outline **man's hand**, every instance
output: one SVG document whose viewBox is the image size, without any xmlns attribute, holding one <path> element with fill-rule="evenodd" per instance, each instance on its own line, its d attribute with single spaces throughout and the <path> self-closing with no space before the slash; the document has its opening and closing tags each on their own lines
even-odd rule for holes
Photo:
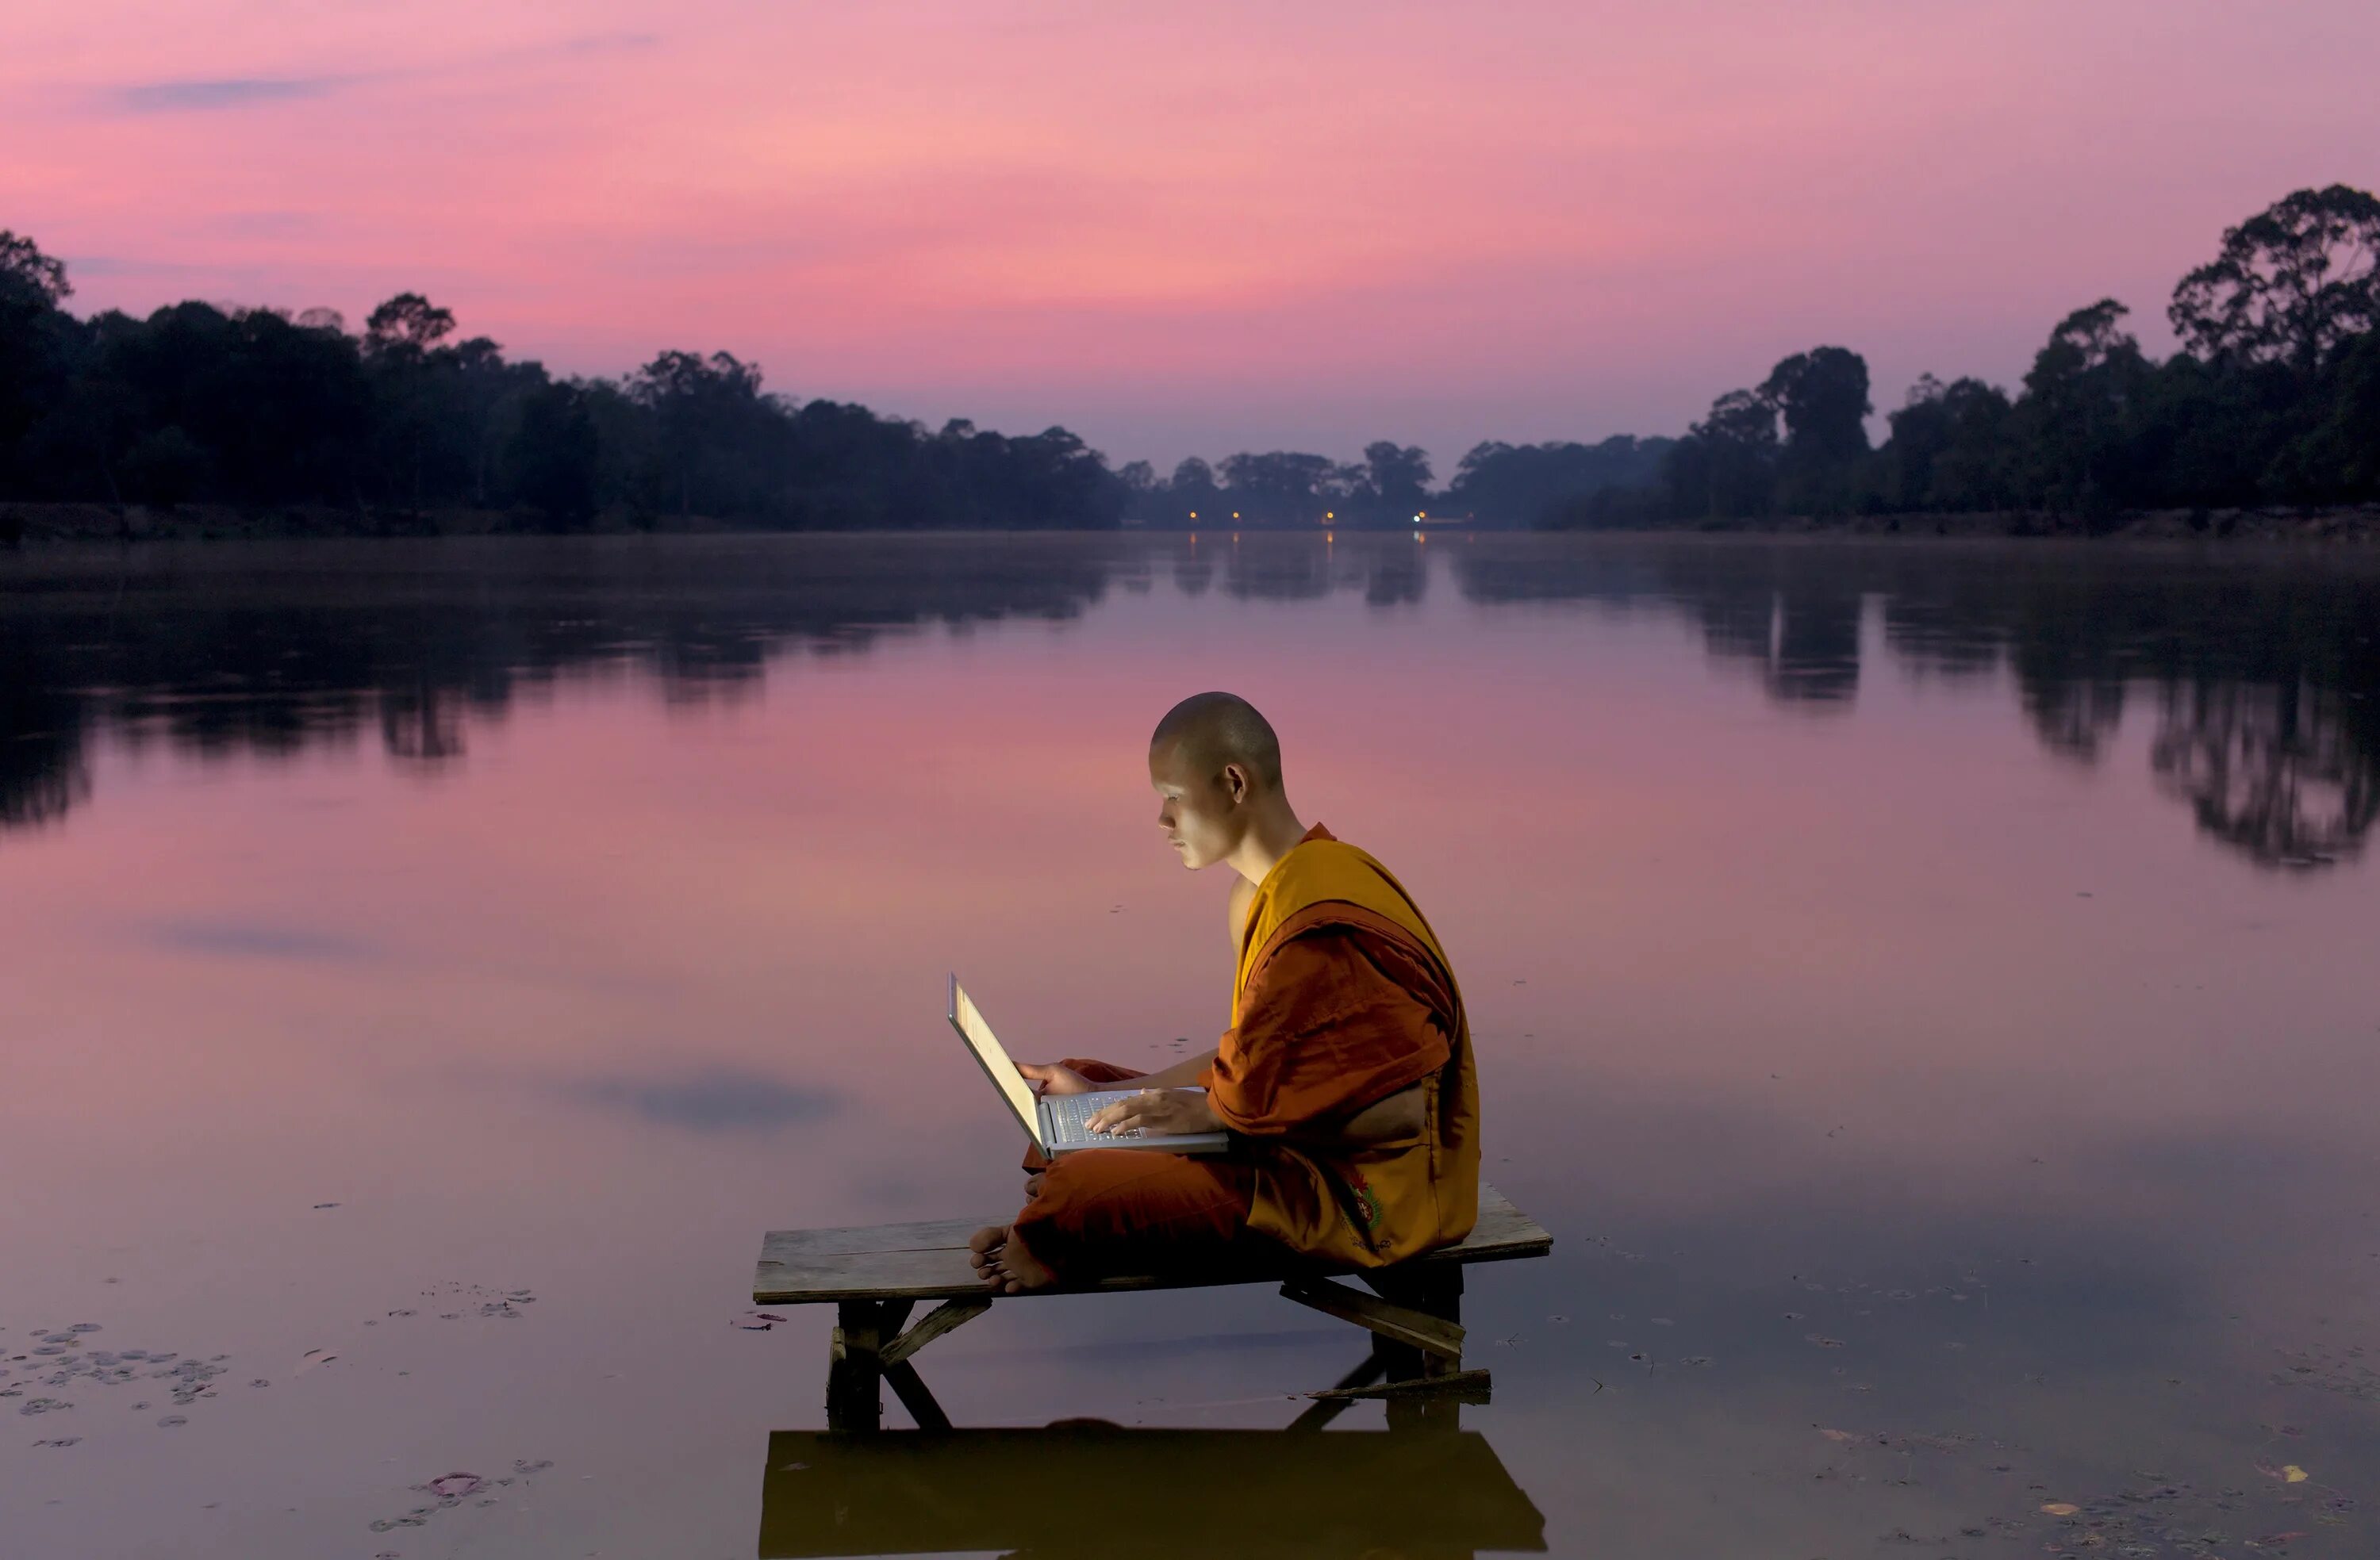
<svg viewBox="0 0 2380 1560">
<path fill-rule="evenodd" d="M 1032 1084 L 1038 1095 L 1067 1095 L 1095 1092 L 1100 1087 L 1075 1071 L 1062 1065 L 1020 1063 L 1016 1069 Z"/>
<path fill-rule="evenodd" d="M 1189 1089 L 1144 1090 L 1095 1112 L 1085 1123 L 1087 1130 L 1096 1135 L 1135 1130 L 1149 1135 L 1170 1135 L 1218 1131 L 1221 1125 L 1208 1105 L 1204 1091 Z"/>
</svg>

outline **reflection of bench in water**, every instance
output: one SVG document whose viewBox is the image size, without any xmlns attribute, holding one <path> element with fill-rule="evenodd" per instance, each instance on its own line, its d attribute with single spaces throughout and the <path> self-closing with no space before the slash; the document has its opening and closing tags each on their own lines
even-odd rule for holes
<svg viewBox="0 0 2380 1560">
<path fill-rule="evenodd" d="M 992 1551 L 1049 1556 L 1278 1556 L 1314 1560 L 1376 1554 L 1454 1556 L 1483 1550 L 1543 1552 L 1543 1518 L 1478 1433 L 1142 1429 L 1076 1421 L 1045 1428 L 898 1432 L 856 1436 L 834 1432 L 778 1432 L 770 1437 L 759 1548 L 760 1558 Z"/>
<path fill-rule="evenodd" d="M 923 1346 L 987 1311 L 994 1303 L 968 1262 L 967 1240 L 994 1218 L 847 1228 L 774 1231 L 765 1238 L 753 1289 L 756 1303 L 773 1305 L 833 1302 L 839 1308 L 828 1385 L 827 1424 L 838 1430 L 874 1429 L 880 1423 L 880 1383 L 889 1383 L 922 1429 L 947 1429 L 949 1423 L 909 1360 Z M 1466 1264 L 1544 1255 L 1552 1238 L 1489 1185 L 1481 1184 L 1478 1223 L 1463 1242 L 1394 1266 L 1355 1274 L 1377 1293 L 1369 1295 L 1313 1270 L 1244 1268 L 1192 1278 L 1124 1277 L 1093 1285 L 1092 1293 L 1278 1281 L 1284 1296 L 1364 1328 L 1372 1334 L 1373 1358 L 1333 1392 L 1390 1398 L 1394 1418 L 1404 1418 L 1423 1397 L 1485 1393 L 1488 1373 L 1461 1369 L 1460 1300 Z M 918 1300 L 944 1302 L 903 1331 Z"/>
</svg>

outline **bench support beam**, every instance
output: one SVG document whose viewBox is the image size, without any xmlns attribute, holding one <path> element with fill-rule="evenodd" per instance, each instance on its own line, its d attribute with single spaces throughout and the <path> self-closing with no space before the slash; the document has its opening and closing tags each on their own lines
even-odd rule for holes
<svg viewBox="0 0 2380 1560">
<path fill-rule="evenodd" d="M 930 1342 L 987 1312 L 993 1302 L 988 1298 L 951 1300 L 943 1303 L 883 1347 L 881 1359 L 888 1367 L 905 1361 Z"/>
<path fill-rule="evenodd" d="M 1370 1330 L 1377 1336 L 1442 1360 L 1459 1360 L 1464 1333 L 1460 1324 L 1424 1310 L 1368 1296 L 1326 1279 L 1292 1280 L 1282 1286 L 1281 1296 Z"/>
</svg>

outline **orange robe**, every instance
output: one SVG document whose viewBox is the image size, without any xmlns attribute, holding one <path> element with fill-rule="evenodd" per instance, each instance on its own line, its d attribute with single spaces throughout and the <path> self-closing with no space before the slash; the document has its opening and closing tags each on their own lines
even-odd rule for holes
<svg viewBox="0 0 2380 1560">
<path fill-rule="evenodd" d="M 1016 1225 L 1033 1252 L 1065 1280 L 1290 1253 L 1336 1266 L 1380 1266 L 1462 1239 L 1475 1221 L 1479 1159 L 1477 1086 L 1462 999 L 1442 949 L 1412 900 L 1378 863 L 1316 826 L 1258 886 L 1243 929 L 1231 1026 L 1202 1079 L 1213 1111 L 1236 1136 L 1230 1155 L 1192 1157 L 1119 1149 L 1075 1152 L 1051 1166 Z M 1417 1133 L 1355 1149 L 1332 1141 L 1333 1131 L 1367 1106 L 1417 1083 L 1423 1087 L 1423 1126 Z M 1067 1063 L 1104 1082 L 1139 1076 L 1125 1069 L 1071 1060 Z"/>
</svg>

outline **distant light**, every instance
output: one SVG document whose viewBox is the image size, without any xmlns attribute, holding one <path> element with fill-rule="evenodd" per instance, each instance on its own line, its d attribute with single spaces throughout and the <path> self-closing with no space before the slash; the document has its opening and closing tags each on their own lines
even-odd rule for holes
<svg viewBox="0 0 2380 1560">
<path fill-rule="evenodd" d="M 1196 512 L 1193 511 L 1189 513 L 1189 518 L 1195 521 L 1197 517 Z"/>
<path fill-rule="evenodd" d="M 1335 512 L 1326 512 L 1326 520 L 1331 519 L 1335 519 Z"/>
<path fill-rule="evenodd" d="M 1240 512 L 1232 512 L 1232 518 L 1237 519 L 1241 518 Z"/>
<path fill-rule="evenodd" d="M 1414 517 L 1414 523 L 1417 525 L 1421 524 L 1423 519 L 1423 515 L 1417 513 Z"/>
</svg>

